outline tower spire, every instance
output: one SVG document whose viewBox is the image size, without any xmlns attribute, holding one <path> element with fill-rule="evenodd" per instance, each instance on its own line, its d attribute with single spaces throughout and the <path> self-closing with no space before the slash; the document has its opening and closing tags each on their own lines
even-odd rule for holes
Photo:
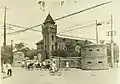
<svg viewBox="0 0 120 84">
<path fill-rule="evenodd" d="M 55 24 L 55 23 L 53 19 L 50 14 L 50 13 L 49 11 L 48 15 L 43 24 L 50 23 Z"/>
</svg>

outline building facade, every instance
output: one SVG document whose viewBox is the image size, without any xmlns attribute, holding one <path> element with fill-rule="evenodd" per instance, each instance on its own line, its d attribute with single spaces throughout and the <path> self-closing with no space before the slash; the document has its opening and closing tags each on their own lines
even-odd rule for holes
<svg viewBox="0 0 120 84">
<path fill-rule="evenodd" d="M 105 45 L 88 45 L 84 46 L 81 50 L 82 50 L 81 53 L 82 58 L 81 59 L 81 68 L 84 69 L 108 69 L 108 63 L 107 58 L 108 60 L 107 51 L 107 46 Z"/>
</svg>

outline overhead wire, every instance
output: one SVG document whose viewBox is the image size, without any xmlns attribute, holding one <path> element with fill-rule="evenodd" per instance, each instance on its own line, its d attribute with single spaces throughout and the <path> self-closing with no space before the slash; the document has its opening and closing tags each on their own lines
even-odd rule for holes
<svg viewBox="0 0 120 84">
<path fill-rule="evenodd" d="M 55 21 L 63 19 L 67 17 L 69 17 L 76 14 L 86 11 L 90 10 L 91 9 L 96 8 L 103 5 L 107 4 L 112 2 L 113 1 L 110 1 L 106 2 L 93 6 L 79 11 L 66 15 L 59 18 L 53 20 Z M 22 32 L 20 31 L 24 32 L 28 30 L 33 29 L 33 28 L 41 26 L 43 24 L 39 24 L 34 26 L 24 29 L 26 30 L 20 30 L 15 32 Z"/>
</svg>

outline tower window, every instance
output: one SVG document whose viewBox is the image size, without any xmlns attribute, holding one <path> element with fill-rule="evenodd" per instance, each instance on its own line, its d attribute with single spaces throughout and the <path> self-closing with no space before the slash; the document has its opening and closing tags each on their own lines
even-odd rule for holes
<svg viewBox="0 0 120 84">
<path fill-rule="evenodd" d="M 89 51 L 92 51 L 92 49 L 89 49 Z"/>
<path fill-rule="evenodd" d="M 93 62 L 90 61 L 86 63 L 90 64 Z"/>
<path fill-rule="evenodd" d="M 54 36 L 52 34 L 52 41 L 54 41 Z"/>
<path fill-rule="evenodd" d="M 52 52 L 54 49 L 54 45 L 52 45 Z"/>
<path fill-rule="evenodd" d="M 98 61 L 98 63 L 102 63 L 102 61 Z"/>
<path fill-rule="evenodd" d="M 46 44 L 45 46 L 45 51 L 46 49 Z"/>
</svg>

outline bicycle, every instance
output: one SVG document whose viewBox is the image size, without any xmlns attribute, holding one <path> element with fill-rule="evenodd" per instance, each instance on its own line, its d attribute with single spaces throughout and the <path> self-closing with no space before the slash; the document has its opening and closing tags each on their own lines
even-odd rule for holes
<svg viewBox="0 0 120 84">
<path fill-rule="evenodd" d="M 52 68 L 48 70 L 51 72 L 49 73 L 53 76 L 56 75 L 61 76 L 62 72 L 58 69 L 57 70 L 56 68 L 54 72 Z"/>
</svg>

